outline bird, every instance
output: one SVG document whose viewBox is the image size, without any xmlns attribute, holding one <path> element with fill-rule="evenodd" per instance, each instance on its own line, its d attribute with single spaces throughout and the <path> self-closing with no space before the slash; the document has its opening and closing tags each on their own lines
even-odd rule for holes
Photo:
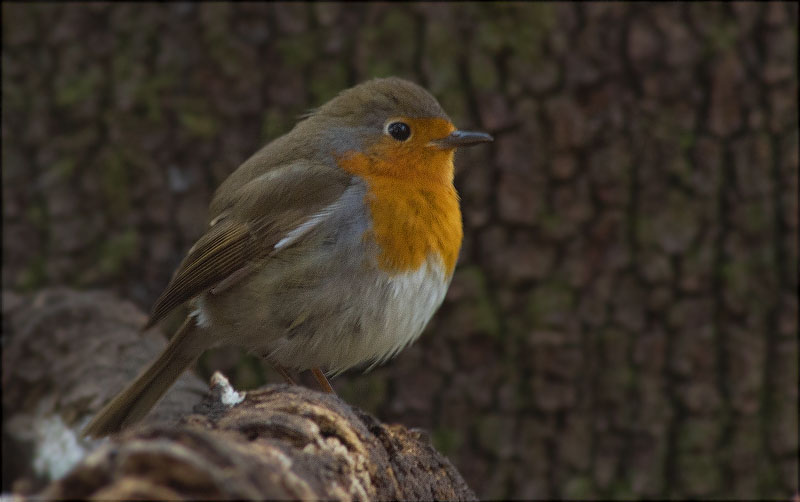
<svg viewBox="0 0 800 502">
<path fill-rule="evenodd" d="M 334 392 L 326 377 L 356 367 L 371 368 L 386 361 L 417 339 L 444 299 L 452 278 L 463 236 L 459 196 L 453 184 L 455 149 L 494 141 L 490 134 L 457 129 L 434 96 L 418 84 L 396 77 L 370 79 L 348 89 L 302 117 L 292 130 L 263 146 L 224 180 L 210 202 L 207 229 L 189 250 L 154 305 L 144 329 L 152 327 L 174 309 L 185 304 L 190 313 L 158 358 L 99 412 L 82 431 L 84 436 L 101 437 L 116 433 L 141 420 L 179 377 L 205 350 L 220 345 L 239 345 L 271 362 L 287 381 L 293 383 L 288 370 L 312 371 L 323 391 Z"/>
</svg>

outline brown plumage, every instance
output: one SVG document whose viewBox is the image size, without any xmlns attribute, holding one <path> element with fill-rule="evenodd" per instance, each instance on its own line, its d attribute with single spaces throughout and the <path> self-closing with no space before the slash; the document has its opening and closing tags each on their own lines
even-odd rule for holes
<svg viewBox="0 0 800 502">
<path fill-rule="evenodd" d="M 146 328 L 153 325 L 178 306 L 188 303 L 194 310 L 159 358 L 99 413 L 84 430 L 85 435 L 108 435 L 141 419 L 180 375 L 205 350 L 217 344 L 235 344 L 248 348 L 281 367 L 313 370 L 324 389 L 331 390 L 319 368 L 335 373 L 357 365 L 379 363 L 415 340 L 445 296 L 461 240 L 461 225 L 457 194 L 452 185 L 454 148 L 492 140 L 487 134 L 456 131 L 437 101 L 421 87 L 399 78 L 375 79 L 345 91 L 309 115 L 291 131 L 257 151 L 223 182 L 211 200 L 207 230 L 189 251 L 154 306 Z"/>
</svg>

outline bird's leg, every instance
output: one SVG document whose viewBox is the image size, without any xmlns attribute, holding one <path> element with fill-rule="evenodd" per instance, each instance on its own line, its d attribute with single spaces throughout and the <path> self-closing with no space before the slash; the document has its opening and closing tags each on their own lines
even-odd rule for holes
<svg viewBox="0 0 800 502">
<path fill-rule="evenodd" d="M 296 383 L 289 373 L 286 368 L 276 363 L 271 364 L 279 374 L 284 378 L 285 382 L 291 385 L 297 385 Z"/>
<path fill-rule="evenodd" d="M 327 379 L 322 371 L 318 368 L 313 368 L 312 372 L 318 383 L 320 387 L 323 392 L 335 395 L 337 395 Z"/>
</svg>

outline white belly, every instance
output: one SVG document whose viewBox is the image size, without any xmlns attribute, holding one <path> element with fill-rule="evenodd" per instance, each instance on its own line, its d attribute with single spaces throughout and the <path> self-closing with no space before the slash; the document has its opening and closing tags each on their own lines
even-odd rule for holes
<svg viewBox="0 0 800 502">
<path fill-rule="evenodd" d="M 301 370 L 318 367 L 333 374 L 355 366 L 377 364 L 395 355 L 418 337 L 442 302 L 451 279 L 438 256 L 432 256 L 416 271 L 389 276 L 377 267 L 377 250 L 373 244 L 366 244 L 362 236 L 372 226 L 363 205 L 365 187 L 355 186 L 347 192 L 349 199 L 342 202 L 328 216 L 327 225 L 304 234 L 301 250 L 286 249 L 248 278 L 221 295 L 204 295 L 195 302 L 195 317 L 201 325 L 214 331 L 219 343 L 241 345 L 286 367 Z"/>
<path fill-rule="evenodd" d="M 338 297 L 339 307 L 331 308 L 329 295 L 321 311 L 334 312 L 321 322 L 309 322 L 308 329 L 314 331 L 280 338 L 272 346 L 269 358 L 285 366 L 301 369 L 321 367 L 330 373 L 335 374 L 352 367 L 367 364 L 371 367 L 387 360 L 418 338 L 444 299 L 450 280 L 439 260 L 430 259 L 419 270 L 390 277 L 376 271 L 358 279 L 350 278 L 350 291 L 340 290 Z"/>
</svg>

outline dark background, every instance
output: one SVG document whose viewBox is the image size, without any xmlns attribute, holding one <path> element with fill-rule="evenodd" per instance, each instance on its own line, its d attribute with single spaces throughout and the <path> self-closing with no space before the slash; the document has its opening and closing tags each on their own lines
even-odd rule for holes
<svg viewBox="0 0 800 502">
<path fill-rule="evenodd" d="M 207 204 L 217 185 L 263 143 L 290 129 L 299 115 L 348 87 L 373 76 L 399 75 L 419 82 L 437 96 L 458 126 L 491 131 L 497 142 L 459 153 L 456 183 L 463 201 L 465 239 L 454 281 L 444 305 L 421 340 L 389 364 L 367 375 L 351 374 L 333 381 L 341 396 L 386 420 L 426 429 L 481 497 L 789 497 L 797 491 L 798 423 L 798 152 L 797 77 L 798 9 L 795 3 L 700 3 L 380 5 L 296 4 L 3 4 L 2 101 L 3 288 L 25 293 L 52 285 L 108 289 L 148 310 L 185 251 L 204 228 Z M 203 358 L 202 372 L 221 366 L 244 388 L 277 379 L 252 360 L 228 349 Z"/>
</svg>

